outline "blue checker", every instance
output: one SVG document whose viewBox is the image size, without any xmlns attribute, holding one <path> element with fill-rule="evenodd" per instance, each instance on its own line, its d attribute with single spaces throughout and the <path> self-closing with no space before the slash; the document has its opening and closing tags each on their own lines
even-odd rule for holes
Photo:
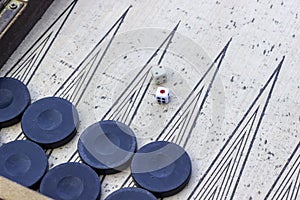
<svg viewBox="0 0 300 200">
<path fill-rule="evenodd" d="M 157 199 L 153 194 L 146 190 L 139 188 L 133 187 L 131 188 L 123 188 L 113 192 L 109 196 L 104 199 L 106 200 L 157 200 Z"/>
<path fill-rule="evenodd" d="M 135 135 L 133 131 L 126 125 L 122 123 L 117 121 L 108 120 L 106 121 L 101 121 L 90 126 L 82 133 L 78 142 L 78 151 L 81 158 L 84 162 L 96 170 L 99 174 L 109 174 L 116 173 L 123 170 L 129 165 L 133 155 L 137 147 L 137 143 Z"/>
<path fill-rule="evenodd" d="M 32 142 L 24 140 L 16 141 L 7 143 L 0 147 L 0 175 L 20 184 L 26 187 L 33 188 L 37 188 L 39 182 L 47 170 L 48 168 L 48 162 L 46 154 L 40 146 Z"/>
<path fill-rule="evenodd" d="M 137 151 L 132 160 L 131 167 L 131 173 L 133 178 L 137 185 L 153 193 L 157 197 L 167 197 L 175 194 L 181 191 L 188 183 L 190 179 L 192 169 L 190 157 L 184 149 L 176 144 L 164 141 L 159 141 L 150 143 L 144 146 Z"/>
<path fill-rule="evenodd" d="M 40 192 L 45 195 L 56 200 L 95 200 L 100 198 L 101 192 L 101 187 L 100 180 L 96 172 L 88 166 L 84 164 L 78 163 L 66 163 L 57 166 L 52 169 L 46 174 L 42 180 L 40 187 Z"/>
<path fill-rule="evenodd" d="M 28 108 L 24 113 L 21 121 L 22 129 L 27 138 L 31 140 L 45 148 L 55 148 L 63 145 L 70 141 L 75 135 L 77 131 L 77 127 L 79 123 L 79 119 L 77 111 L 74 105 L 70 102 L 62 98 L 54 97 L 46 97 L 35 102 L 31 104 Z"/>
<path fill-rule="evenodd" d="M 30 94 L 26 85 L 25 85 L 20 81 L 16 79 L 12 78 L 5 77 L 1 77 L 0 80 L 0 128 L 2 128 L 10 126 L 20 121 L 23 113 L 24 113 L 25 109 L 29 106 L 31 101 Z"/>
</svg>

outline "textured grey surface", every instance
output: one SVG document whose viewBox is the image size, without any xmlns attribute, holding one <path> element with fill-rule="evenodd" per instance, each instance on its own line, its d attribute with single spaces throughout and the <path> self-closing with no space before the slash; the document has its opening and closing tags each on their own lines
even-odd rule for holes
<svg viewBox="0 0 300 200">
<path fill-rule="evenodd" d="M 159 1 L 113 1 L 79 0 L 71 14 L 29 82 L 28 86 L 34 101 L 43 97 L 53 95 L 68 78 L 129 5 L 133 6 L 128 13 L 115 38 L 95 73 L 87 73 L 91 80 L 80 100 L 76 100 L 81 121 L 78 135 L 89 125 L 102 118 L 128 84 L 174 27 L 181 20 L 168 52 L 163 61 L 169 76 L 166 85 L 171 91 L 171 102 L 167 105 L 157 105 L 154 96 L 157 85 L 151 84 L 131 125 L 138 137 L 139 146 L 154 139 L 167 123 L 203 74 L 231 37 L 232 41 L 227 50 L 226 54 L 209 95 L 205 102 L 192 135 L 186 148 L 192 158 L 193 170 L 191 181 L 186 189 L 169 199 L 186 199 L 210 165 L 245 114 L 249 107 L 277 66 L 284 55 L 286 56 L 271 97 L 253 143 L 245 146 L 251 148 L 239 181 L 234 193 L 234 199 L 264 199 L 292 153 L 299 143 L 300 109 L 299 36 L 299 2 L 295 0 L 285 1 L 239 1 L 235 0 L 215 1 L 185 1 L 181 0 Z M 1 77 L 5 75 L 9 70 L 70 2 L 55 1 L 47 12 L 0 72 Z M 76 148 L 77 136 L 68 144 L 53 151 L 49 159 L 51 166 L 67 161 Z M 119 174 L 107 176 L 102 185 L 102 198 L 120 187 L 128 175 L 128 170 Z M 20 124 L 1 130 L 0 138 L 2 143 L 14 140 L 21 131 Z M 270 88 L 269 86 L 255 105 L 264 106 Z M 299 190 L 299 179 L 296 183 L 296 176 L 292 176 L 294 189 Z M 287 199 L 299 199 L 299 193 L 290 193 Z M 108 44 L 109 35 L 103 42 L 103 47 Z M 300 162 L 292 159 L 291 164 Z M 7 76 L 15 76 L 10 71 Z M 207 87 L 209 79 L 203 84 Z M 224 199 L 216 196 L 213 199 Z M 299 148 L 295 155 L 299 156 Z M 244 160 L 245 153 L 240 157 Z M 295 165 L 298 172 L 300 167 Z"/>
</svg>

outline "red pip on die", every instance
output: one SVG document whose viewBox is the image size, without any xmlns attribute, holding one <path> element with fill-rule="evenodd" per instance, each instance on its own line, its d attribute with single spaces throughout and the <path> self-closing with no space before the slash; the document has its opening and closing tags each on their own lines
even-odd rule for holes
<svg viewBox="0 0 300 200">
<path fill-rule="evenodd" d="M 170 99 L 170 92 L 168 88 L 162 87 L 158 87 L 156 93 L 156 99 L 159 104 L 163 103 L 164 104 L 169 103 Z"/>
</svg>

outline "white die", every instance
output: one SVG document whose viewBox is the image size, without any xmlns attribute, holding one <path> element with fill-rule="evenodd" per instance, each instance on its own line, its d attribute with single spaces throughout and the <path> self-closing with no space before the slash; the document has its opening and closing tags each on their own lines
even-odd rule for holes
<svg viewBox="0 0 300 200">
<path fill-rule="evenodd" d="M 159 65 L 155 65 L 157 66 L 152 66 L 151 70 L 152 76 L 153 79 L 156 84 L 161 84 L 167 81 L 166 69 L 163 66 Z"/>
<path fill-rule="evenodd" d="M 168 88 L 162 87 L 158 87 L 156 93 L 156 98 L 157 102 L 161 104 L 161 103 L 166 104 L 164 103 L 169 103 L 170 99 L 170 92 Z"/>
</svg>

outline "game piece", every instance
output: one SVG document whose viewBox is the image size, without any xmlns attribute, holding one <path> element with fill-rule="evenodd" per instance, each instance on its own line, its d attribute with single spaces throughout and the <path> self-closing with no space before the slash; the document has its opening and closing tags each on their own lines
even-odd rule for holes
<svg viewBox="0 0 300 200">
<path fill-rule="evenodd" d="M 169 103 L 170 99 L 170 92 L 168 88 L 162 87 L 158 87 L 155 95 L 157 101 L 160 105 L 161 103 L 165 104 Z"/>
<path fill-rule="evenodd" d="M 151 71 L 152 77 L 155 83 L 159 85 L 166 82 L 167 81 L 167 77 L 166 70 L 163 66 L 159 65 L 160 66 L 153 66 L 151 69 Z"/>
<path fill-rule="evenodd" d="M 29 106 L 31 101 L 29 92 L 26 85 L 25 85 L 20 81 L 16 79 L 12 78 L 5 77 L 1 77 L 0 80 L 0 128 L 2 128 L 13 125 L 21 120 L 22 115 L 27 107 Z"/>
<path fill-rule="evenodd" d="M 96 172 L 92 170 L 89 166 L 81 163 L 65 163 L 55 167 L 48 172 L 41 181 L 40 190 L 41 193 L 47 196 L 57 200 L 71 200 L 75 199 L 90 200 L 95 200 L 100 198 L 101 189 L 100 180 Z"/>
<path fill-rule="evenodd" d="M 188 183 L 190 179 L 192 169 L 191 162 L 190 158 L 184 149 L 177 145 L 177 144 L 164 141 L 159 141 L 150 143 L 144 146 L 137 151 L 132 160 L 131 167 L 131 173 L 133 178 L 137 185 L 153 193 L 157 197 L 167 197 L 175 194 L 181 191 Z"/>
<path fill-rule="evenodd" d="M 21 121 L 22 129 L 26 137 L 40 145 L 45 148 L 55 148 L 64 145 L 72 139 L 76 133 L 79 122 L 78 114 L 76 109 L 73 104 L 66 100 L 61 98 L 55 97 L 48 97 L 39 100 L 30 105 L 26 111 L 25 111 Z"/>
<path fill-rule="evenodd" d="M 38 145 L 30 141 L 22 140 L 18 140 L 16 141 L 10 142 L 0 147 L 0 175 L 20 184 L 26 187 L 32 188 L 36 189 L 39 182 L 45 173 L 48 167 L 48 162 L 47 157 L 43 149 Z"/>
<path fill-rule="evenodd" d="M 78 151 L 81 158 L 84 162 L 96 170 L 99 174 L 109 174 L 116 173 L 126 168 L 129 164 L 133 155 L 136 150 L 137 146 L 136 138 L 133 131 L 126 125 L 120 122 L 108 120 L 98 122 L 90 126 L 82 133 L 78 142 Z"/>
<path fill-rule="evenodd" d="M 141 188 L 131 187 L 127 187 L 129 188 L 122 188 L 113 192 L 109 196 L 104 199 L 106 200 L 157 200 L 157 199 L 153 194 L 148 191 Z"/>
</svg>

